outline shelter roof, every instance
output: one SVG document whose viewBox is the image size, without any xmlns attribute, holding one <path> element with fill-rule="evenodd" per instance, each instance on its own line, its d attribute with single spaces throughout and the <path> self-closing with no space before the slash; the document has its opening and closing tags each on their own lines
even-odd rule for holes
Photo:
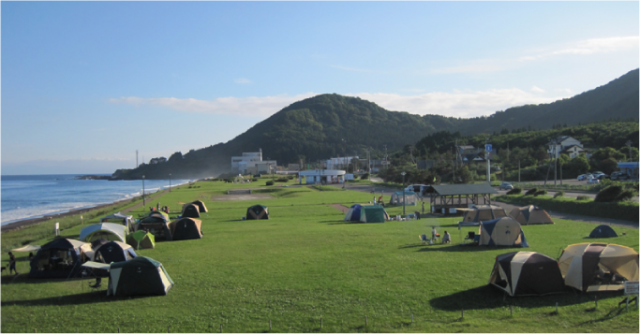
<svg viewBox="0 0 640 334">
<path fill-rule="evenodd" d="M 445 196 L 452 195 L 463 195 L 486 194 L 497 194 L 498 192 L 488 184 L 483 183 L 481 184 L 466 184 L 444 185 L 432 185 L 432 189 L 439 195 Z"/>
</svg>

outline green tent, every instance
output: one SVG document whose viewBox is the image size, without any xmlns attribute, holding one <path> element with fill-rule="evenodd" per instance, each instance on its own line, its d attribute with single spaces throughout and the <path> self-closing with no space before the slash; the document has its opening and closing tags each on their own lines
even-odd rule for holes
<svg viewBox="0 0 640 334">
<path fill-rule="evenodd" d="M 111 263 L 109 271 L 109 283 L 107 291 L 107 295 L 121 296 L 144 295 L 166 295 L 168 291 L 174 284 L 166 271 L 160 262 L 144 256 L 140 256 L 128 261 Z"/>
<path fill-rule="evenodd" d="M 361 206 L 360 222 L 385 222 L 389 217 L 387 213 L 382 206 L 376 205 L 369 206 Z"/>
<path fill-rule="evenodd" d="M 139 230 L 133 233 L 132 233 L 127 236 L 127 243 L 136 249 L 136 250 L 141 249 L 149 249 L 147 248 L 155 249 L 155 238 L 153 234 L 146 232 L 142 230 Z"/>
</svg>

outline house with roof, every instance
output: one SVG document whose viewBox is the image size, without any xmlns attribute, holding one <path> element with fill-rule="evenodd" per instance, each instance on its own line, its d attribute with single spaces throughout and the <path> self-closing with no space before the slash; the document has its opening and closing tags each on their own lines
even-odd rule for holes
<svg viewBox="0 0 640 334">
<path fill-rule="evenodd" d="M 554 156 L 559 157 L 563 153 L 568 154 L 572 158 L 577 157 L 580 153 L 584 152 L 584 148 L 582 143 L 578 140 L 570 136 L 561 136 L 552 140 L 547 144 L 548 148 L 547 152 L 551 160 Z"/>
</svg>

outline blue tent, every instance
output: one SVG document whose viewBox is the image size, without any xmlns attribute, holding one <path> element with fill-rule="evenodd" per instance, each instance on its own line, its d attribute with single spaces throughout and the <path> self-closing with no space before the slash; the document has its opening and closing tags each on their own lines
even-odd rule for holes
<svg viewBox="0 0 640 334">
<path fill-rule="evenodd" d="M 592 238 L 603 238 L 614 237 L 618 237 L 617 233 L 609 226 L 607 225 L 599 225 L 590 233 L 589 237 Z"/>
<path fill-rule="evenodd" d="M 353 204 L 347 212 L 344 219 L 346 221 L 360 221 L 361 215 L 361 210 L 362 206 L 358 204 Z"/>
</svg>

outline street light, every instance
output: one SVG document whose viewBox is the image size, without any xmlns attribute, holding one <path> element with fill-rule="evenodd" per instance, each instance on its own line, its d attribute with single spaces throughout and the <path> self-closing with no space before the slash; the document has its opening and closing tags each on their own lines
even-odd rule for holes
<svg viewBox="0 0 640 334">
<path fill-rule="evenodd" d="M 402 171 L 401 174 L 403 177 L 403 209 L 403 215 L 406 215 L 405 208 L 405 178 L 406 172 Z"/>
<path fill-rule="evenodd" d="M 170 185 L 169 191 L 171 192 L 171 175 L 173 174 L 169 173 L 169 177 Z"/>
<path fill-rule="evenodd" d="M 145 198 L 145 187 L 144 185 L 145 175 L 142 175 L 142 181 L 143 191 L 142 195 L 143 199 L 143 207 L 147 206 L 146 205 Z"/>
</svg>

